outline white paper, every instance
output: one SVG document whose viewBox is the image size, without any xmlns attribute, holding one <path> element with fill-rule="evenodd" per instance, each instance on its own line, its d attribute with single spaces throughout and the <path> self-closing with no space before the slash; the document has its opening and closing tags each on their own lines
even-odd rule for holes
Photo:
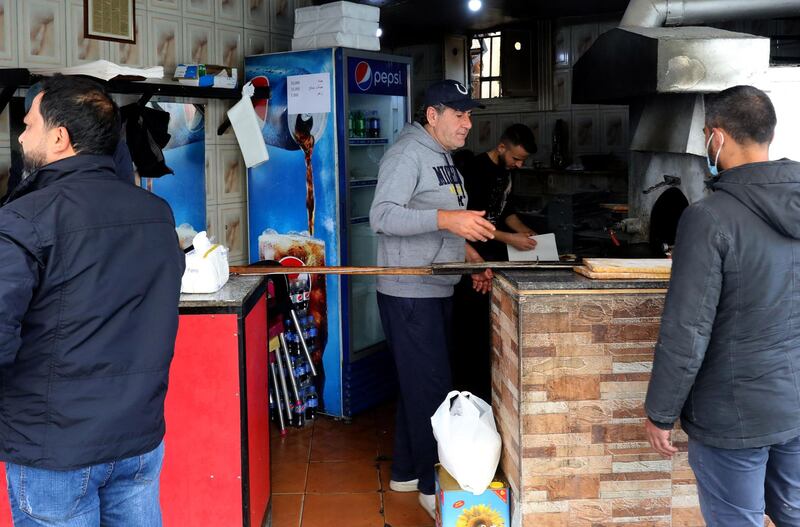
<svg viewBox="0 0 800 527">
<path fill-rule="evenodd" d="M 559 261 L 559 257 L 557 249 L 555 235 L 552 233 L 532 236 L 530 238 L 536 240 L 537 244 L 535 248 L 531 250 L 519 250 L 509 245 L 507 246 L 509 261 Z"/>
<path fill-rule="evenodd" d="M 303 114 L 328 113 L 331 111 L 330 92 L 330 73 L 319 73 L 317 74 L 312 74 L 293 76 L 287 76 L 287 98 L 288 114 Z"/>
</svg>

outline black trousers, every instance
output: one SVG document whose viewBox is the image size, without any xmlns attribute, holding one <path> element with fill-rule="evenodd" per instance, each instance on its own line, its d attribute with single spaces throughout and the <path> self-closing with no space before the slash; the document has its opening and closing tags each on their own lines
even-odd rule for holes
<svg viewBox="0 0 800 527">
<path fill-rule="evenodd" d="M 491 293 L 482 294 L 472 290 L 472 282 L 470 276 L 466 276 L 455 286 L 454 305 L 453 345 L 450 358 L 454 390 L 469 391 L 491 404 Z"/>
<path fill-rule="evenodd" d="M 425 494 L 435 494 L 434 466 L 438 461 L 437 445 L 432 430 L 430 419 L 451 389 L 451 377 L 448 357 L 451 337 L 452 298 L 400 298 L 378 293 L 377 298 L 384 332 L 396 366 L 400 391 L 397 407 L 394 447 L 392 462 L 392 479 L 398 481 L 419 479 L 418 490 Z"/>
</svg>

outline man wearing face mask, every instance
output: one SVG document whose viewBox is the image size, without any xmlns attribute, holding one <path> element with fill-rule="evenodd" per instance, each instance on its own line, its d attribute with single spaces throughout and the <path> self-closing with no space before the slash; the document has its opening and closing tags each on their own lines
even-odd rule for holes
<svg viewBox="0 0 800 527">
<path fill-rule="evenodd" d="M 737 86 L 706 98 L 705 132 L 711 171 L 720 175 L 713 183 L 714 194 L 686 208 L 680 220 L 673 257 L 672 277 L 666 299 L 645 406 L 647 436 L 655 451 L 670 457 L 677 451 L 670 442 L 670 430 L 678 417 L 689 438 L 689 461 L 696 477 L 702 514 L 709 526 L 762 526 L 765 511 L 777 526 L 800 526 L 800 308 L 800 164 L 790 160 L 769 161 L 769 150 L 776 124 L 775 110 L 766 93 L 749 86 Z"/>
</svg>

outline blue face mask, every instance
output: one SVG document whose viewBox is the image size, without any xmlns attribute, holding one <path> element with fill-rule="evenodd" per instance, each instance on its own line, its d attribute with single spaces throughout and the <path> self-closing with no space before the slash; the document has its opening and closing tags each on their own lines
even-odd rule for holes
<svg viewBox="0 0 800 527">
<path fill-rule="evenodd" d="M 711 163 L 708 151 L 714 136 L 714 133 L 712 132 L 707 142 L 706 146 L 707 158 L 707 162 L 709 171 L 713 177 L 717 177 L 719 173 L 718 166 L 718 162 L 722 147 L 724 144 L 724 135 L 722 136 L 722 140 L 719 148 L 717 152 L 715 157 L 714 164 Z"/>
</svg>

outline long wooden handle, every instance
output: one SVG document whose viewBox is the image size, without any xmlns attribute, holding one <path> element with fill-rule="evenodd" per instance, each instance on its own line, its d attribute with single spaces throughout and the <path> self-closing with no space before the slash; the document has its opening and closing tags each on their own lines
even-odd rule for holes
<svg viewBox="0 0 800 527">
<path fill-rule="evenodd" d="M 535 262 L 481 262 L 479 263 L 456 263 L 434 264 L 430 266 L 412 267 L 358 266 L 314 266 L 298 267 L 276 266 L 236 266 L 230 267 L 230 272 L 235 274 L 246 275 L 293 274 L 297 273 L 324 274 L 363 275 L 446 275 L 471 274 L 487 269 L 524 270 L 543 269 L 570 269 L 577 264 L 554 262 L 543 263 Z"/>
</svg>

